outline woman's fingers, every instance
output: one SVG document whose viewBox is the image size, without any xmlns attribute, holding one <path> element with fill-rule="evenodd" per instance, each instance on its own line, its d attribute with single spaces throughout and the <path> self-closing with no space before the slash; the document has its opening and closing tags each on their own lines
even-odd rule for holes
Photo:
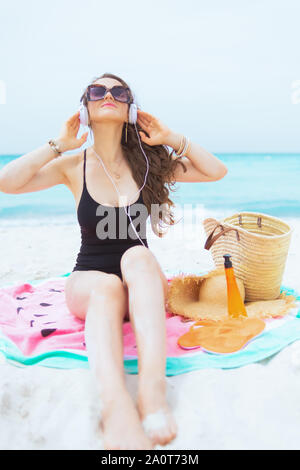
<svg viewBox="0 0 300 470">
<path fill-rule="evenodd" d="M 80 126 L 80 122 L 79 115 L 77 112 L 76 115 L 75 115 L 71 118 L 70 119 L 67 124 L 67 127 L 70 133 L 72 133 L 75 137 L 77 134 Z"/>
<path fill-rule="evenodd" d="M 71 122 L 75 123 L 80 121 L 79 115 L 79 111 L 72 117 L 72 121 Z"/>
<path fill-rule="evenodd" d="M 70 123 L 70 125 L 72 128 L 73 129 L 76 131 L 77 129 L 77 132 L 80 126 L 80 123 L 79 118 L 78 120 L 73 122 L 74 123 Z"/>
<path fill-rule="evenodd" d="M 137 121 L 143 129 L 147 130 L 149 127 L 148 125 L 143 122 L 139 121 Z"/>
<path fill-rule="evenodd" d="M 84 144 L 87 139 L 88 133 L 89 132 L 87 132 L 83 134 L 79 140 L 81 144 L 82 146 L 83 144 L 83 142 Z"/>
<path fill-rule="evenodd" d="M 153 118 L 154 117 L 150 114 L 143 111 L 139 111 L 138 113 L 138 117 L 148 122 L 149 124 Z"/>
<path fill-rule="evenodd" d="M 145 124 L 143 125 L 148 125 L 150 124 L 150 120 L 139 116 L 138 120 L 143 123 Z"/>
<path fill-rule="evenodd" d="M 139 116 L 137 120 L 137 122 L 141 124 L 143 126 L 148 127 L 149 125 L 149 121 Z"/>
<path fill-rule="evenodd" d="M 76 122 L 77 119 L 79 119 L 79 111 L 78 111 L 70 117 L 67 121 L 67 122 L 71 124 L 75 122 Z"/>
<path fill-rule="evenodd" d="M 139 115 L 144 116 L 152 116 L 150 114 L 144 111 L 140 110 L 137 111 Z"/>
</svg>

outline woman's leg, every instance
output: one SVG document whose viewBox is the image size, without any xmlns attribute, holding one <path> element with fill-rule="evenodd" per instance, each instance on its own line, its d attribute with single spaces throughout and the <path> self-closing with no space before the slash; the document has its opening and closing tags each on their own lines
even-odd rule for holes
<svg viewBox="0 0 300 470">
<path fill-rule="evenodd" d="M 122 282 L 118 276 L 95 271 L 86 271 L 72 274 L 73 278 L 67 281 L 65 290 L 67 304 L 71 312 L 80 318 L 85 320 L 85 339 L 91 371 L 95 379 L 102 405 L 102 411 L 101 416 L 105 449 L 152 449 L 153 445 L 144 432 L 134 403 L 126 387 L 123 359 L 123 320 L 128 308 L 128 302 L 127 293 Z"/>
<path fill-rule="evenodd" d="M 145 428 L 154 444 L 158 443 L 164 445 L 176 436 L 177 426 L 166 399 L 166 380 L 165 376 L 166 358 L 166 318 L 165 305 L 168 288 L 168 283 L 155 257 L 149 249 L 142 246 L 135 246 L 127 250 L 121 259 L 121 269 L 124 282 L 128 289 L 130 320 L 136 335 L 139 369 L 138 409 Z"/>
</svg>

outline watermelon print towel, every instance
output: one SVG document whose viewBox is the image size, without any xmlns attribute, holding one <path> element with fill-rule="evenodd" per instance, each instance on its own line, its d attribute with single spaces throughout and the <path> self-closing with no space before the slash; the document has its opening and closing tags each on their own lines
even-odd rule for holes
<svg viewBox="0 0 300 470">
<path fill-rule="evenodd" d="M 0 351 L 11 364 L 22 366 L 38 364 L 48 367 L 65 368 L 89 368 L 86 347 L 84 340 L 84 321 L 80 320 L 70 313 L 65 302 L 64 285 L 68 273 L 61 276 L 40 281 L 30 281 L 20 284 L 0 288 Z M 273 354 L 292 342 L 300 338 L 300 313 L 299 306 L 300 296 L 292 289 L 282 287 L 287 293 L 297 297 L 298 307 L 282 319 L 268 320 L 266 329 L 259 337 L 248 344 L 246 348 L 233 354 L 222 356 L 207 353 L 199 348 L 192 350 L 181 349 L 177 344 L 178 337 L 187 332 L 192 322 L 181 322 L 181 317 L 166 311 L 167 345 L 167 354 L 166 375 L 175 375 L 197 369 L 212 367 L 227 368 L 237 367 L 263 359 Z M 123 323 L 124 355 L 124 362 L 125 372 L 138 374 L 138 362 L 135 336 L 129 321 Z"/>
</svg>

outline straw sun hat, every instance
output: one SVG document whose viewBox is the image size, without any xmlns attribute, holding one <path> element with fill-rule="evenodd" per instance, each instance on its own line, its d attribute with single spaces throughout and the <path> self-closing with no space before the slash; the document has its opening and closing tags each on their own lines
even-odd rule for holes
<svg viewBox="0 0 300 470">
<path fill-rule="evenodd" d="M 185 275 L 181 274 L 172 278 L 170 282 L 169 287 L 167 302 L 168 311 L 170 312 L 192 320 L 213 320 L 218 321 L 228 319 L 227 302 L 227 286 L 224 266 L 220 267 L 199 276 L 192 274 Z M 264 318 L 282 316 L 288 313 L 292 307 L 296 307 L 296 298 L 283 292 L 279 295 L 277 299 L 245 302 L 245 289 L 244 282 L 235 274 L 237 284 L 243 300 L 249 318 Z"/>
</svg>

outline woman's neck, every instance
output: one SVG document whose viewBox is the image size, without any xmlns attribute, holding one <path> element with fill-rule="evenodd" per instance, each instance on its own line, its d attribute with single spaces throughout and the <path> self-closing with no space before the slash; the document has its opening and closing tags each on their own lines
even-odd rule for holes
<svg viewBox="0 0 300 470">
<path fill-rule="evenodd" d="M 112 122 L 104 123 L 102 122 L 100 126 L 96 123 L 93 129 L 94 139 L 94 143 L 92 147 L 95 152 L 99 155 L 104 163 L 111 167 L 119 163 L 124 159 L 122 151 L 121 142 L 123 123 L 116 123 L 115 126 Z"/>
</svg>

